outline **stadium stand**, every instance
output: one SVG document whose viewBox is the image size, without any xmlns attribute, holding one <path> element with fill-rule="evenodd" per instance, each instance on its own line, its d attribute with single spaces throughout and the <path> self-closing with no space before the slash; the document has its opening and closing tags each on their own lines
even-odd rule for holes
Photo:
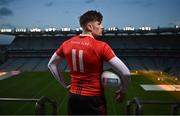
<svg viewBox="0 0 180 116">
<path fill-rule="evenodd" d="M 176 33 L 166 34 L 167 33 L 160 34 L 156 33 L 152 34 L 134 34 L 125 35 L 121 34 L 120 35 L 116 34 L 105 34 L 101 37 L 97 38 L 108 43 L 114 50 L 116 55 L 121 58 L 128 67 L 132 70 L 153 70 L 164 71 L 174 75 L 180 75 L 180 59 L 179 61 L 180 55 L 180 34 Z M 8 47 L 7 54 L 8 59 L 0 66 L 0 70 L 7 71 L 15 70 L 28 71 L 47 71 L 47 64 L 51 56 L 61 43 L 71 37 L 67 35 L 35 35 L 28 34 L 22 35 L 17 34 L 12 42 Z M 68 71 L 68 66 L 65 60 L 61 66 L 63 70 Z M 110 67 L 106 62 L 103 69 L 107 69 Z M 70 33 L 72 32 L 67 32 Z"/>
</svg>

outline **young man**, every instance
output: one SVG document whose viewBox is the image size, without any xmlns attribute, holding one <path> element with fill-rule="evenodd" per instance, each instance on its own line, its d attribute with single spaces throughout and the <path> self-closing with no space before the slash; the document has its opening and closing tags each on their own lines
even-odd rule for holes
<svg viewBox="0 0 180 116">
<path fill-rule="evenodd" d="M 125 65 L 114 53 L 109 45 L 104 42 L 96 40 L 95 37 L 102 36 L 103 27 L 102 22 L 103 17 L 101 13 L 96 11 L 90 10 L 92 11 L 88 11 L 81 16 L 80 17 L 80 24 L 83 29 L 82 34 L 75 36 L 70 39 L 65 41 L 57 50 L 53 55 L 49 61 L 48 66 L 50 70 L 56 79 L 64 88 L 68 89 L 70 94 L 68 101 L 68 115 L 77 115 L 84 114 L 88 115 L 95 114 L 97 115 L 106 114 L 106 103 L 104 97 L 104 91 L 102 86 L 100 77 L 103 70 L 103 61 L 108 61 L 117 72 L 122 77 L 123 87 L 116 91 L 116 101 L 122 101 L 124 95 L 127 90 L 128 83 L 130 78 L 128 77 L 130 76 L 129 69 Z M 63 75 L 57 65 L 65 58 L 68 64 L 70 70 L 71 78 L 71 84 L 67 85 L 64 79 Z"/>
</svg>

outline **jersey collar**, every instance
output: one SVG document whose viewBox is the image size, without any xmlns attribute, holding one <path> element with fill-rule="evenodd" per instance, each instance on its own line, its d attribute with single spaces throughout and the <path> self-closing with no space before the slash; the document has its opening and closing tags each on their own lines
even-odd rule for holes
<svg viewBox="0 0 180 116">
<path fill-rule="evenodd" d="M 80 34 L 80 36 L 88 36 L 94 39 L 94 37 L 92 35 L 88 34 Z"/>
</svg>

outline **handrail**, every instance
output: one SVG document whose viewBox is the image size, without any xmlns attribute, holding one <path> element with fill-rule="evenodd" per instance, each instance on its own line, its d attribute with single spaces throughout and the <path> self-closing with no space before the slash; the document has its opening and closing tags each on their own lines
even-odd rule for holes
<svg viewBox="0 0 180 116">
<path fill-rule="evenodd" d="M 19 102 L 36 102 L 35 105 L 35 113 L 36 115 L 40 115 L 45 114 L 45 103 L 50 103 L 50 104 L 52 107 L 52 114 L 55 115 L 57 114 L 57 103 L 53 100 L 48 98 L 48 97 L 43 96 L 38 99 L 39 98 L 0 98 L 0 101 L 4 101 Z"/>
<path fill-rule="evenodd" d="M 143 113 L 143 105 L 146 104 L 164 104 L 171 105 L 172 111 L 171 110 L 172 115 L 177 115 L 178 113 L 178 108 L 180 108 L 180 101 L 166 101 L 152 100 L 140 100 L 139 98 L 135 97 L 134 99 L 130 100 L 127 101 L 126 108 L 126 114 L 129 115 L 131 114 L 131 109 L 132 105 L 135 105 L 136 106 L 135 113 L 137 115 L 142 115 Z"/>
<path fill-rule="evenodd" d="M 45 103 L 48 102 L 50 103 L 53 109 L 51 110 L 53 110 L 52 113 L 54 115 L 58 114 L 57 113 L 57 103 L 55 101 L 48 98 L 44 96 L 43 96 L 36 102 L 35 106 L 36 112 L 36 114 L 45 114 Z"/>
</svg>

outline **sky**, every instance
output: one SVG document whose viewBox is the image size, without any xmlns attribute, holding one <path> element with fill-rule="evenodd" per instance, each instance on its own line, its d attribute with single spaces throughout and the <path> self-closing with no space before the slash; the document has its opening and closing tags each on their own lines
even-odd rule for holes
<svg viewBox="0 0 180 116">
<path fill-rule="evenodd" d="M 131 26 L 137 28 L 144 26 L 149 26 L 153 28 L 157 28 L 158 26 L 163 27 L 172 27 L 175 25 L 180 25 L 180 0 L 0 0 L 0 28 L 34 28 L 36 27 L 44 29 L 46 28 L 53 27 L 59 29 L 63 27 L 67 27 L 74 28 L 79 27 L 79 23 L 78 20 L 80 15 L 89 10 L 95 10 L 100 11 L 103 15 L 103 26 L 106 28 L 115 26 L 121 29 L 127 26 Z"/>
<path fill-rule="evenodd" d="M 118 26 L 116 27 L 122 28 L 126 26 L 132 26 L 137 28 L 141 26 L 149 26 L 155 28 L 158 26 L 166 27 L 169 26 L 180 25 L 180 0 L 0 0 L 0 27 L 30 28 L 37 27 L 41 28 L 52 27 L 58 27 L 56 28 L 67 27 L 74 28 L 79 27 L 79 21 L 78 23 L 79 16 L 88 10 L 96 10 L 101 12 L 104 15 L 103 24 L 106 27 Z"/>
</svg>

